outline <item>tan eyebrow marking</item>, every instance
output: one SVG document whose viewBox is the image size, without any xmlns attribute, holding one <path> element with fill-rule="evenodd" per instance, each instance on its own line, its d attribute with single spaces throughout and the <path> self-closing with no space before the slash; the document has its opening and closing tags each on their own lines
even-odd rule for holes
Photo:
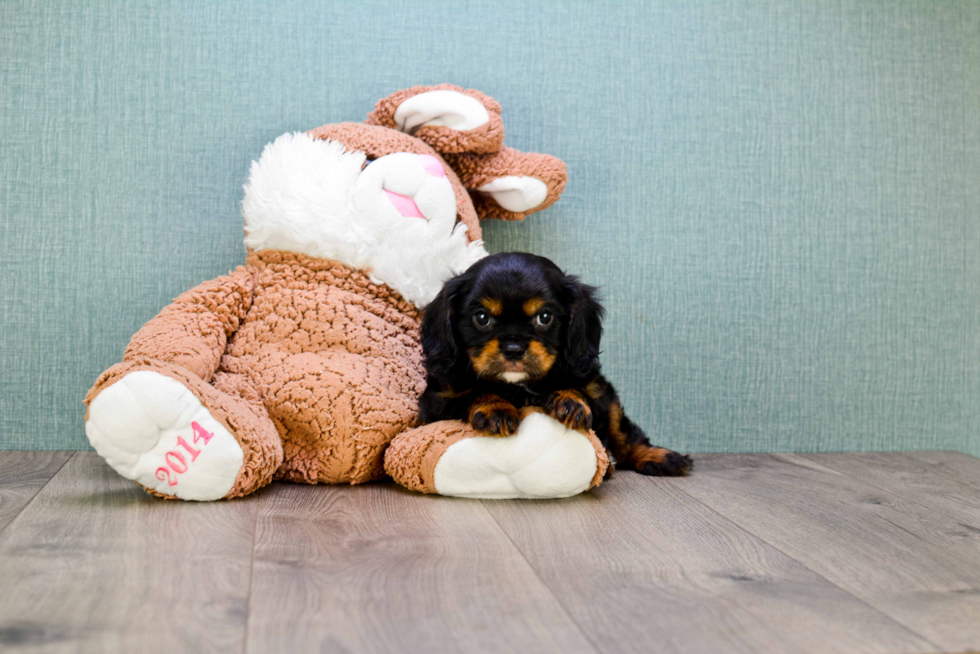
<svg viewBox="0 0 980 654">
<path fill-rule="evenodd" d="M 503 310 L 503 304 L 499 299 L 493 298 L 485 298 L 480 299 L 480 303 L 494 316 L 499 316 Z"/>
<path fill-rule="evenodd" d="M 533 299 L 526 300 L 523 305 L 523 310 L 527 316 L 532 316 L 536 314 L 545 306 L 545 302 L 540 298 L 531 298 Z"/>
</svg>

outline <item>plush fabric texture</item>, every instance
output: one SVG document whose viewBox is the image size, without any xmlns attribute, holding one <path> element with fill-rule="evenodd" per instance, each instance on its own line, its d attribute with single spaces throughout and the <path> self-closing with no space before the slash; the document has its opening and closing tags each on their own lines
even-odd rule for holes
<svg viewBox="0 0 980 654">
<path fill-rule="evenodd" d="M 389 287 L 371 282 L 367 275 L 336 262 L 289 252 L 266 250 L 249 254 L 247 264 L 228 276 L 202 285 L 183 294 L 133 337 L 122 364 L 105 372 L 86 399 L 90 404 L 102 389 L 126 371 L 156 368 L 186 383 L 218 419 L 236 412 L 242 418 L 238 426 L 224 420 L 251 457 L 230 497 L 255 489 L 250 479 L 268 481 L 273 477 L 295 482 L 360 483 L 383 477 L 382 456 L 391 438 L 410 427 L 417 416 L 417 397 L 425 389 L 419 341 L 419 311 Z M 241 386 L 252 386 L 262 399 L 260 407 L 241 397 Z M 279 457 L 268 440 L 280 440 L 282 453 Z M 237 384 L 238 395 L 226 392 Z M 214 378 L 213 387 L 202 381 Z M 241 380 L 235 385 L 227 376 Z"/>
<path fill-rule="evenodd" d="M 432 87 L 419 86 L 397 92 L 379 102 L 366 122 L 396 129 L 402 129 L 395 116 L 400 105 L 408 100 L 434 93 L 451 91 L 464 94 L 480 102 L 488 112 L 489 120 L 484 124 L 472 129 L 459 131 L 443 125 L 440 119 L 411 128 L 411 133 L 440 151 L 458 175 L 464 187 L 477 192 L 472 198 L 479 219 L 521 220 L 532 213 L 548 208 L 561 196 L 567 179 L 567 169 L 562 161 L 549 155 L 519 152 L 502 144 L 504 135 L 500 105 L 478 91 L 461 89 L 451 85 L 437 85 Z M 516 211 L 506 209 L 495 201 L 493 193 L 479 190 L 497 180 L 523 177 L 534 179 L 546 189 L 533 205 Z"/>
<path fill-rule="evenodd" d="M 225 497 L 236 497 L 247 494 L 269 483 L 284 458 L 281 439 L 253 384 L 243 377 L 225 373 L 215 375 L 210 385 L 185 367 L 127 352 L 126 360 L 112 367 L 102 374 L 86 396 L 85 401 L 90 407 L 102 391 L 123 379 L 128 374 L 138 372 L 152 372 L 174 379 L 195 395 L 200 404 L 236 439 L 243 453 L 243 464 Z M 134 435 L 131 430 L 127 433 L 105 433 L 108 438 L 120 438 L 116 448 L 134 450 L 131 444 Z M 103 454 L 109 464 L 126 477 L 134 477 L 110 457 Z M 93 417 L 90 411 L 86 411 L 87 430 Z M 119 406 L 106 408 L 118 413 Z M 189 338 L 180 338 L 184 345 L 189 343 Z M 100 447 L 100 454 L 106 450 Z"/>
<path fill-rule="evenodd" d="M 91 443 L 113 468 L 154 494 L 192 500 L 211 500 L 244 495 L 275 479 L 306 483 L 363 483 L 383 477 L 385 452 L 394 437 L 414 426 L 425 381 L 420 340 L 420 311 L 447 280 L 487 254 L 465 221 L 474 219 L 473 204 L 450 165 L 424 142 L 387 127 L 346 123 L 278 137 L 252 166 L 242 206 L 249 255 L 243 267 L 180 295 L 133 336 L 121 362 L 102 374 L 87 395 L 87 433 Z M 539 416 L 525 439 L 496 439 L 491 457 L 469 456 L 448 470 L 461 472 L 468 482 L 443 484 L 453 494 L 473 497 L 562 496 L 586 490 L 602 456 L 580 434 L 565 439 L 564 456 L 553 466 L 539 464 L 555 458 L 525 444 L 564 429 L 552 419 Z M 474 96 L 443 87 L 399 97 L 425 97 L 423 122 L 473 108 Z M 428 458 L 390 456 L 389 463 L 410 488 L 431 473 L 433 447 Z M 527 478 L 542 468 L 541 483 L 512 484 L 495 471 L 505 453 Z M 414 432 L 436 440 L 459 425 L 433 424 Z M 490 108 L 500 109 L 490 98 L 476 94 Z M 500 492 L 500 485 L 529 492 Z M 471 122 L 445 119 L 468 129 Z M 503 167 L 500 178 L 519 171 Z M 412 473 L 413 463 L 425 468 Z"/>
<path fill-rule="evenodd" d="M 585 434 L 571 430 L 543 414 L 537 414 L 524 419 L 515 435 L 506 439 L 483 436 L 463 439 L 447 448 L 433 470 L 433 485 L 439 494 L 460 497 L 488 499 L 543 499 L 568 497 L 584 492 L 600 481 L 605 470 L 599 452 L 605 450 L 593 433 Z"/>
<path fill-rule="evenodd" d="M 610 464 L 606 451 L 593 432 L 574 432 L 538 412 L 524 410 L 518 434 L 507 438 L 484 437 L 467 425 L 456 421 L 438 422 L 407 431 L 393 440 L 385 455 L 385 470 L 395 481 L 409 489 L 424 493 L 495 499 L 562 497 L 576 494 L 600 484 Z"/>
<path fill-rule="evenodd" d="M 435 467 L 441 457 L 450 446 L 462 439 L 476 436 L 475 432 L 467 425 L 459 421 L 442 421 L 406 431 L 394 439 L 386 452 L 384 463 L 385 471 L 399 484 L 411 490 L 427 494 L 437 493 L 434 481 L 434 473 Z"/>
<path fill-rule="evenodd" d="M 441 154 L 420 140 L 392 129 L 355 123 L 327 124 L 308 132 L 314 138 L 332 140 L 347 144 L 350 148 L 363 152 L 369 157 L 376 159 L 393 152 L 408 152 L 423 155 L 439 156 Z M 452 185 L 457 201 L 458 221 L 467 227 L 466 235 L 469 240 L 478 242 L 482 237 L 482 230 L 470 194 L 466 192 L 455 171 L 449 166 L 446 171 Z"/>
<path fill-rule="evenodd" d="M 132 370 L 101 389 L 89 407 L 86 433 L 93 447 L 111 466 L 157 495 L 204 501 L 240 494 L 253 483 L 257 459 L 251 455 L 246 467 L 244 447 L 270 445 L 273 449 L 278 439 L 239 440 L 181 381 L 151 369 Z M 235 425 L 236 433 L 247 434 L 249 430 L 243 425 Z M 219 388 L 228 376 L 222 376 L 214 387 Z"/>
<path fill-rule="evenodd" d="M 479 191 L 473 196 L 475 208 L 481 219 L 522 220 L 529 214 L 548 208 L 556 202 L 563 192 L 567 178 L 566 165 L 560 160 L 549 155 L 522 152 L 503 146 L 498 152 L 483 155 L 467 153 L 445 155 L 451 166 L 458 171 L 461 182 L 467 188 Z M 521 211 L 509 211 L 496 202 L 491 193 L 478 190 L 504 177 L 530 177 L 544 182 L 547 189 L 543 198 L 537 206 Z"/>
<path fill-rule="evenodd" d="M 367 272 L 373 281 L 390 286 L 411 302 L 424 306 L 437 294 L 444 280 L 460 273 L 487 254 L 480 241 L 468 240 L 468 226 L 458 220 L 457 199 L 449 173 L 435 174 L 426 168 L 426 161 L 449 168 L 433 151 L 415 153 L 396 150 L 399 145 L 386 136 L 391 132 L 365 125 L 349 125 L 339 137 L 342 141 L 300 133 L 283 135 L 267 147 L 252 167 L 242 206 L 246 229 L 245 245 L 254 249 L 281 249 L 333 260 Z M 408 216 L 392 200 L 401 200 L 413 210 Z M 349 151 L 352 140 L 364 148 Z M 367 152 L 374 159 L 365 170 Z"/>
<path fill-rule="evenodd" d="M 378 125 L 394 129 L 401 129 L 395 119 L 395 113 L 402 104 L 413 97 L 438 91 L 456 91 L 474 99 L 485 107 L 489 119 L 485 124 L 463 131 L 451 128 L 444 125 L 423 124 L 412 130 L 412 134 L 442 153 L 456 153 L 467 152 L 483 154 L 496 152 L 501 148 L 504 137 L 504 128 L 501 116 L 501 107 L 495 100 L 476 90 L 468 90 L 449 84 L 443 84 L 428 87 L 418 86 L 397 92 L 378 102 L 374 110 L 370 113 L 366 122 L 372 125 Z"/>
</svg>

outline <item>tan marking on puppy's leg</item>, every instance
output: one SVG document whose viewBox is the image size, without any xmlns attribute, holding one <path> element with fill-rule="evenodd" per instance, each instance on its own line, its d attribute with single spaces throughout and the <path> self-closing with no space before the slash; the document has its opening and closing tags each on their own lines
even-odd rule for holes
<svg viewBox="0 0 980 654">
<path fill-rule="evenodd" d="M 641 445 L 633 445 L 630 452 L 630 457 L 634 465 L 638 468 L 647 463 L 661 464 L 671 451 L 665 448 Z"/>
<path fill-rule="evenodd" d="M 503 310 L 503 304 L 500 299 L 484 297 L 480 301 L 481 305 L 494 316 L 499 316 Z"/>
<path fill-rule="evenodd" d="M 689 456 L 679 454 L 666 448 L 644 445 L 632 445 L 628 457 L 635 470 L 644 474 L 654 476 L 683 476 L 691 469 L 693 462 Z"/>
<path fill-rule="evenodd" d="M 614 454 L 620 467 L 632 469 L 643 474 L 655 476 L 681 476 L 687 473 L 693 465 L 690 457 L 682 455 L 665 448 L 642 444 L 628 443 L 626 434 L 621 429 L 623 414 L 621 405 L 618 401 L 611 404 L 609 408 L 609 431 Z"/>
<path fill-rule="evenodd" d="M 593 381 L 589 382 L 585 388 L 585 392 L 588 397 L 597 402 L 604 394 L 604 390 L 595 378 Z"/>
<path fill-rule="evenodd" d="M 618 459 L 620 455 L 625 456 L 628 449 L 626 443 L 626 436 L 621 430 L 621 422 L 623 415 L 621 404 L 617 401 L 609 405 L 609 431 L 611 440 L 614 446 L 614 452 Z"/>
</svg>

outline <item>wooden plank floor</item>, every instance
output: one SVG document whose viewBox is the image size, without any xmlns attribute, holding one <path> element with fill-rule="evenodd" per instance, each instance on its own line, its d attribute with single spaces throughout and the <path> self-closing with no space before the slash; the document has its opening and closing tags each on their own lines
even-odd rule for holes
<svg viewBox="0 0 980 654">
<path fill-rule="evenodd" d="M 980 459 L 949 452 L 785 455 L 700 455 L 693 476 L 669 481 L 620 472 L 592 493 L 558 501 L 480 501 L 417 496 L 389 483 L 352 487 L 274 485 L 244 500 L 204 504 L 161 501 L 114 474 L 94 453 L 0 452 L 0 651 L 23 652 L 604 652 L 963 652 L 980 649 Z"/>
</svg>

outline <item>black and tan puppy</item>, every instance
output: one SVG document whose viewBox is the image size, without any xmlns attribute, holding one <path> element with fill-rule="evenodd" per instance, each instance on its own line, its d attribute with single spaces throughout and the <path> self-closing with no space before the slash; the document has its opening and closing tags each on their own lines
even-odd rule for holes
<svg viewBox="0 0 980 654">
<path fill-rule="evenodd" d="M 613 386 L 600 374 L 599 351 L 603 310 L 595 296 L 596 289 L 566 275 L 547 258 L 524 253 L 505 253 L 488 256 L 445 284 L 438 296 L 425 309 L 422 330 L 428 385 L 420 400 L 420 416 L 423 424 L 446 419 L 467 420 L 475 429 L 489 435 L 507 436 L 516 432 L 522 408 L 538 407 L 571 429 L 586 430 L 592 428 L 620 467 L 651 475 L 683 475 L 693 466 L 690 457 L 651 444 L 644 432 L 626 416 Z"/>
</svg>

